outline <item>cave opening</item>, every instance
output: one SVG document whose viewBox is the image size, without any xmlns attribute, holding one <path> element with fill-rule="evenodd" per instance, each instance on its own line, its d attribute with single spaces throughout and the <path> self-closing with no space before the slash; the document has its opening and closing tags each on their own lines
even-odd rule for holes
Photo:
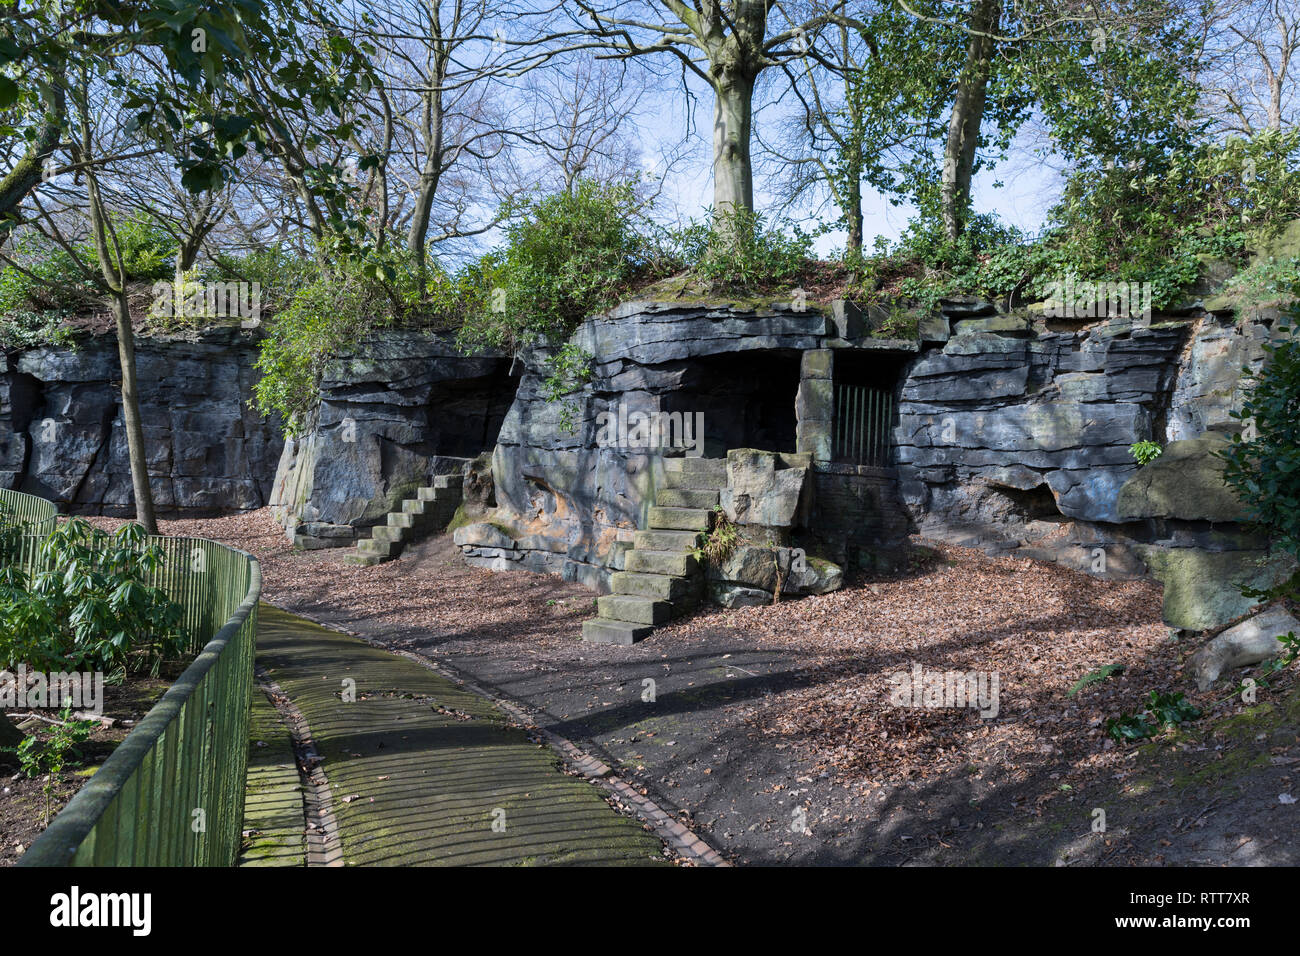
<svg viewBox="0 0 1300 956">
<path fill-rule="evenodd" d="M 800 353 L 792 350 L 764 350 L 707 356 L 683 364 L 678 388 L 661 396 L 661 411 L 686 414 L 703 413 L 704 456 L 721 459 L 730 449 L 749 448 L 792 454 L 796 449 L 796 398 L 800 377 Z"/>
<path fill-rule="evenodd" d="M 423 451 L 431 457 L 473 458 L 494 448 L 506 416 L 515 397 L 520 377 L 512 368 L 513 363 L 506 358 L 494 363 L 489 374 L 471 378 L 450 379 L 432 384 L 427 410 L 427 419 Z"/>
</svg>

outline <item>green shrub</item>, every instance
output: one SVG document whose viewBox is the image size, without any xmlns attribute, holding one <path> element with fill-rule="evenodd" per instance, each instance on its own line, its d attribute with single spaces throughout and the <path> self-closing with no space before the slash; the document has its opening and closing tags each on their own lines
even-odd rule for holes
<svg viewBox="0 0 1300 956">
<path fill-rule="evenodd" d="M 779 224 L 770 224 L 761 213 L 740 209 L 729 209 L 719 213 L 710 209 L 705 223 L 692 223 L 669 236 L 677 260 L 716 291 L 737 294 L 753 294 L 790 286 L 807 270 L 812 254 L 812 237 L 793 225 L 789 233 Z"/>
<path fill-rule="evenodd" d="M 65 324 L 62 314 L 57 312 L 41 312 L 19 311 L 0 315 L 0 352 L 48 346 L 59 347 L 71 347 L 75 340 L 75 331 Z"/>
<path fill-rule="evenodd" d="M 546 196 L 527 205 L 521 218 L 507 226 L 503 248 L 485 257 L 470 275 L 476 308 L 467 313 L 460 335 L 461 344 L 470 349 L 483 347 L 512 348 L 529 345 L 544 337 L 562 341 L 584 318 L 614 304 L 634 274 L 645 263 L 646 245 L 631 224 L 641 210 L 631 184 L 604 185 L 583 179 L 570 191 Z"/>
<path fill-rule="evenodd" d="M 353 345 L 374 328 L 391 325 L 393 319 L 392 304 L 384 288 L 374 280 L 359 274 L 355 269 L 340 269 L 336 274 L 317 278 L 296 291 L 286 307 L 268 325 L 255 366 L 263 375 L 254 386 L 254 403 L 261 414 L 281 416 L 287 435 L 301 434 L 318 402 L 320 377 L 326 364 L 346 346 Z"/>
<path fill-rule="evenodd" d="M 1123 713 L 1117 718 L 1108 718 L 1105 727 L 1106 733 L 1118 742 L 1143 739 L 1154 736 L 1166 728 L 1201 718 L 1202 710 L 1187 701 L 1182 692 L 1168 693 L 1150 691 L 1146 708 L 1135 714 Z"/>
<path fill-rule="evenodd" d="M 74 764 L 82 761 L 77 745 L 88 739 L 98 727 L 97 721 L 86 719 L 73 719 L 70 701 L 59 714 L 59 720 L 46 735 L 39 736 L 35 734 L 25 737 L 16 747 L 6 748 L 18 757 L 20 772 L 29 779 L 44 775 L 46 779 L 43 789 L 45 799 L 44 823 L 48 824 L 51 810 L 52 796 L 58 777 L 71 760 Z"/>
<path fill-rule="evenodd" d="M 39 568 L 31 573 L 16 564 L 0 566 L 0 618 L 6 625 L 0 636 L 0 669 L 13 669 L 19 662 L 42 671 L 103 671 L 115 680 L 129 671 L 147 669 L 156 674 L 163 659 L 180 656 L 186 638 L 181 625 L 182 610 L 163 590 L 146 583 L 165 560 L 159 547 L 147 544 L 144 530 L 132 523 L 110 535 L 81 519 L 72 519 L 54 530 L 41 545 Z"/>
<path fill-rule="evenodd" d="M 1243 423 L 1243 430 L 1233 435 L 1233 443 L 1224 453 L 1226 481 L 1246 506 L 1252 519 L 1273 536 L 1277 544 L 1300 558 L 1300 342 L 1292 326 L 1278 329 L 1279 340 L 1265 346 L 1265 362 L 1259 373 L 1251 380 L 1241 410 L 1235 416 Z M 1300 308 L 1293 317 L 1300 320 Z"/>
<path fill-rule="evenodd" d="M 117 240 L 115 247 L 111 237 L 109 241 L 110 258 L 114 267 L 118 267 L 118 252 L 119 248 L 128 281 L 150 282 L 170 278 L 174 275 L 177 241 L 154 220 L 143 213 L 124 218 L 115 217 L 112 228 Z M 93 243 L 87 241 L 77 249 L 83 262 L 90 264 L 93 269 L 98 270 L 97 258 Z"/>
<path fill-rule="evenodd" d="M 220 254 L 216 256 L 210 270 L 213 279 L 258 283 L 265 308 L 277 310 L 284 307 L 298 291 L 319 276 L 319 268 L 314 260 L 302 257 L 290 250 L 277 246 L 239 256 Z"/>
</svg>

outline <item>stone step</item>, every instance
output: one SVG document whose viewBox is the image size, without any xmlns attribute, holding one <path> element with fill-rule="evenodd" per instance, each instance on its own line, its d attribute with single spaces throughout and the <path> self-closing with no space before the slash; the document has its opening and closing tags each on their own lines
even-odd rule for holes
<svg viewBox="0 0 1300 956">
<path fill-rule="evenodd" d="M 681 577 L 685 577 L 695 572 L 698 567 L 698 560 L 688 552 L 642 551 L 634 549 L 628 552 L 626 558 L 626 571 L 636 573 L 646 573 Z"/>
<path fill-rule="evenodd" d="M 705 474 L 688 473 L 677 471 L 668 471 L 665 475 L 665 484 L 668 489 L 683 490 L 699 490 L 716 492 L 727 485 L 726 477 L 715 478 Z"/>
<path fill-rule="evenodd" d="M 597 610 L 600 618 L 646 625 L 659 625 L 671 620 L 674 615 L 673 605 L 669 602 L 641 596 L 609 594 L 597 598 Z"/>
<path fill-rule="evenodd" d="M 682 530 L 705 531 L 709 530 L 711 512 L 706 509 L 656 507 L 649 508 L 648 524 L 650 530 Z"/>
<path fill-rule="evenodd" d="M 690 551 L 700 546 L 704 536 L 702 532 L 694 531 L 678 531 L 647 530 L 634 532 L 633 548 L 654 551 Z"/>
<path fill-rule="evenodd" d="M 718 489 L 700 489 L 662 488 L 657 491 L 655 504 L 660 507 L 716 509 L 720 503 L 720 495 Z"/>
<path fill-rule="evenodd" d="M 414 530 L 428 524 L 434 515 L 428 512 L 409 512 L 405 510 L 401 512 L 390 512 L 387 517 L 387 524 L 392 527 L 396 527 Z"/>
<path fill-rule="evenodd" d="M 458 491 L 462 490 L 463 484 L 463 476 L 458 474 L 435 475 L 433 486 L 435 490 L 451 490 Z"/>
<path fill-rule="evenodd" d="M 352 553 L 344 556 L 343 560 L 346 564 L 366 566 L 373 566 L 383 562 L 385 558 L 372 554 Z"/>
<path fill-rule="evenodd" d="M 372 530 L 372 541 L 383 541 L 395 543 L 399 543 L 406 540 L 410 529 L 404 527 L 388 525 L 376 525 Z"/>
<path fill-rule="evenodd" d="M 669 473 L 675 472 L 685 474 L 705 476 L 725 481 L 727 474 L 727 459 L 713 459 L 698 457 L 675 457 L 664 459 L 665 471 Z"/>
<path fill-rule="evenodd" d="M 401 545 L 400 541 L 395 541 L 372 538 L 358 542 L 358 553 L 362 555 L 369 555 L 384 559 L 395 557 L 400 553 Z"/>
<path fill-rule="evenodd" d="M 626 645 L 630 645 L 648 636 L 655 629 L 651 626 L 641 625 L 631 623 L 597 618 L 588 620 L 583 623 L 583 640 L 587 642 Z"/>
<path fill-rule="evenodd" d="M 439 489 L 432 487 L 419 487 L 416 493 L 416 500 L 423 502 L 433 502 L 438 496 Z"/>
<path fill-rule="evenodd" d="M 697 595 L 700 585 L 698 580 L 670 575 L 640 572 L 621 571 L 611 574 L 611 589 L 614 594 L 638 596 L 673 602 L 686 602 Z"/>
</svg>

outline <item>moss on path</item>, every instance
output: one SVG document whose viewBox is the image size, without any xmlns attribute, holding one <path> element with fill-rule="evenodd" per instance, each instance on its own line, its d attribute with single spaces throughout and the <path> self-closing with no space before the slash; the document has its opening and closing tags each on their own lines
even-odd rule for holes
<svg viewBox="0 0 1300 956">
<path fill-rule="evenodd" d="M 347 865 L 535 865 L 586 864 L 633 865 L 666 862 L 661 842 L 637 821 L 617 813 L 585 779 L 565 774 L 553 752 L 510 724 L 492 703 L 410 660 L 265 605 L 261 609 L 256 659 L 305 718 L 327 779 Z"/>
<path fill-rule="evenodd" d="M 275 708 L 256 684 L 252 690 L 249 758 L 244 817 L 244 848 L 239 861 L 240 866 L 305 866 L 306 850 L 302 788 L 292 746 L 292 737 Z"/>
</svg>

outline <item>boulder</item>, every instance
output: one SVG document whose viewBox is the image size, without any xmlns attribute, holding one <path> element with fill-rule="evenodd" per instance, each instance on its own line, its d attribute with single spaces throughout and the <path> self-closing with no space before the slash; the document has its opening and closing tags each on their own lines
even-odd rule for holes
<svg viewBox="0 0 1300 956">
<path fill-rule="evenodd" d="M 1224 462 L 1215 455 L 1229 444 L 1228 436 L 1220 433 L 1209 433 L 1194 439 L 1171 442 L 1160 456 L 1142 468 L 1118 490 L 1117 514 L 1122 521 L 1151 518 L 1219 522 L 1242 522 L 1248 517 L 1246 508 L 1223 480 Z"/>
<path fill-rule="evenodd" d="M 711 601 L 725 608 L 730 608 L 764 606 L 771 604 L 773 600 L 773 594 L 767 591 L 735 584 L 719 582 L 711 582 L 709 586 L 709 594 Z"/>
<path fill-rule="evenodd" d="M 1166 548 L 1147 546 L 1138 549 L 1150 572 L 1164 584 L 1163 620 L 1172 627 L 1196 631 L 1218 627 L 1249 612 L 1259 602 L 1240 593 L 1242 586 L 1263 589 L 1274 587 L 1287 579 L 1295 571 L 1295 560 L 1285 553 L 1264 551 L 1208 551 L 1191 548 Z"/>
<path fill-rule="evenodd" d="M 1273 608 L 1227 629 L 1209 641 L 1188 660 L 1185 671 L 1195 680 L 1200 690 L 1205 691 L 1225 672 L 1236 668 L 1258 663 L 1279 656 L 1285 649 L 1278 637 L 1300 632 L 1300 622 L 1283 608 Z"/>
<path fill-rule="evenodd" d="M 721 491 L 721 506 L 728 519 L 736 524 L 761 526 L 768 528 L 794 528 L 804 521 L 809 500 L 807 489 L 812 486 L 808 479 L 810 462 L 808 456 L 789 456 L 753 449 L 735 449 L 727 452 L 728 487 Z"/>
<path fill-rule="evenodd" d="M 463 548 L 475 548 L 512 550 L 517 547 L 515 538 L 500 526 L 489 522 L 475 522 L 456 529 L 453 534 L 453 543 Z"/>
</svg>

